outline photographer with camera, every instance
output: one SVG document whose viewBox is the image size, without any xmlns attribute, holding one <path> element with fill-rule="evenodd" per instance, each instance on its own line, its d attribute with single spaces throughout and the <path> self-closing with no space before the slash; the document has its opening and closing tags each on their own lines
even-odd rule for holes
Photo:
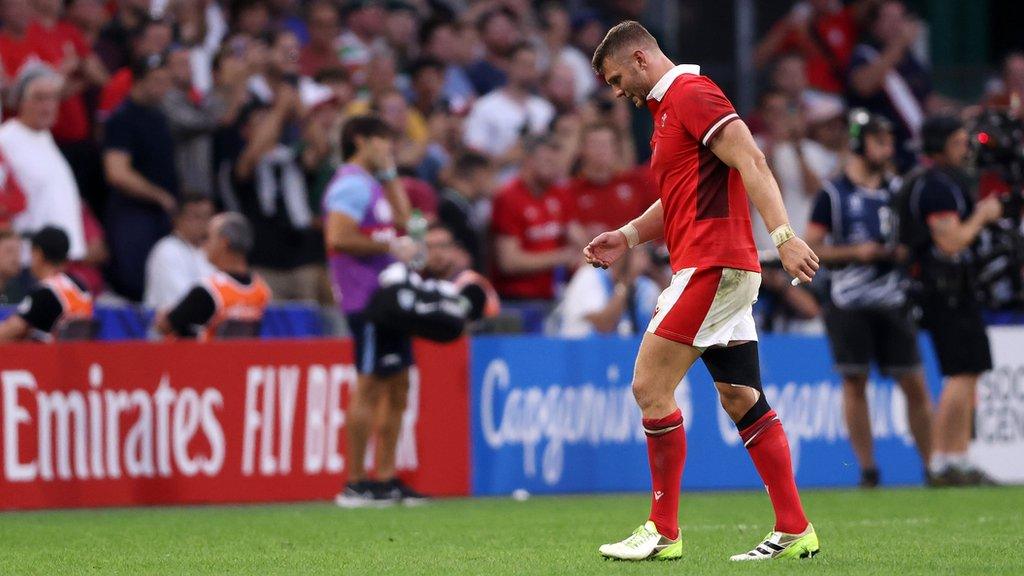
<svg viewBox="0 0 1024 576">
<path fill-rule="evenodd" d="M 825 322 L 835 365 L 843 380 L 843 409 L 851 443 L 860 466 L 862 487 L 873 488 L 881 482 L 875 462 L 867 393 L 870 365 L 873 360 L 882 373 L 895 378 L 907 399 L 907 419 L 923 464 L 927 471 L 930 447 L 931 408 L 918 348 L 916 326 L 910 314 L 905 289 L 905 277 L 897 263 L 906 252 L 898 247 L 890 201 L 898 186 L 889 173 L 895 154 L 892 123 L 883 117 L 861 109 L 851 112 L 849 127 L 851 154 L 840 175 L 824 183 L 815 201 L 806 235 L 807 242 L 830 270 L 831 287 L 830 302 L 825 311 Z"/>
<path fill-rule="evenodd" d="M 910 270 L 916 284 L 922 327 L 929 331 L 945 380 L 933 426 L 933 452 L 930 467 L 932 485 L 972 485 L 993 483 L 990 479 L 971 465 L 967 454 L 971 436 L 973 411 L 979 375 L 992 368 L 991 354 L 980 303 L 977 297 L 972 246 L 982 230 L 1002 216 L 1002 206 L 998 198 L 990 197 L 974 203 L 964 167 L 969 155 L 968 132 L 960 121 L 952 117 L 933 117 L 922 126 L 922 150 L 929 161 L 927 167 L 910 176 L 898 204 L 901 225 L 900 240 L 910 248 Z"/>
</svg>

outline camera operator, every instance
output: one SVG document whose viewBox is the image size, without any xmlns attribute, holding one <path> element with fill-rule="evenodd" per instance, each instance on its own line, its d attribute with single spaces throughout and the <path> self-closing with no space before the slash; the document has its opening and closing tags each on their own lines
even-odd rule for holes
<svg viewBox="0 0 1024 576">
<path fill-rule="evenodd" d="M 885 118 L 860 109 L 851 113 L 849 130 L 851 154 L 841 174 L 824 184 L 815 201 L 806 235 L 807 242 L 830 270 L 831 300 L 825 311 L 825 322 L 835 365 L 843 380 L 843 408 L 850 440 L 861 469 L 861 487 L 870 488 L 879 485 L 880 477 L 875 463 L 867 396 L 867 385 L 871 362 L 875 361 L 881 373 L 895 378 L 907 398 L 907 419 L 926 471 L 930 448 L 931 408 L 919 354 L 916 327 L 909 310 L 905 289 L 905 278 L 897 262 L 904 251 L 898 247 L 890 202 L 897 188 L 889 173 L 895 154 L 892 124 Z"/>
<path fill-rule="evenodd" d="M 926 121 L 922 129 L 923 152 L 929 161 L 928 167 L 912 176 L 905 187 L 900 202 L 901 241 L 911 249 L 911 276 L 916 280 L 923 327 L 929 331 L 945 380 L 933 426 L 933 453 L 930 466 L 933 485 L 989 484 L 991 480 L 971 465 L 967 454 L 971 436 L 973 409 L 979 375 L 992 367 L 989 343 L 976 290 L 971 248 L 982 229 L 1002 216 L 1002 207 L 998 198 L 990 197 L 975 203 L 963 168 L 968 157 L 968 133 L 960 121 L 951 117 L 935 117 Z"/>
</svg>

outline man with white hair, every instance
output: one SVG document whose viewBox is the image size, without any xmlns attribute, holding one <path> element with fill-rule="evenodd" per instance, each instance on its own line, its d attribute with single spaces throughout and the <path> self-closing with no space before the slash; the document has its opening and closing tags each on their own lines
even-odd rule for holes
<svg viewBox="0 0 1024 576">
<path fill-rule="evenodd" d="M 11 222 L 15 231 L 25 234 L 33 233 L 49 224 L 65 231 L 70 241 L 69 260 L 81 260 L 86 254 L 80 194 L 70 166 L 56 145 L 51 130 L 57 118 L 63 83 L 61 76 L 49 66 L 39 63 L 32 63 L 22 67 L 10 91 L 10 102 L 18 114 L 0 125 L 0 152 L 26 195 L 27 207 Z"/>
</svg>

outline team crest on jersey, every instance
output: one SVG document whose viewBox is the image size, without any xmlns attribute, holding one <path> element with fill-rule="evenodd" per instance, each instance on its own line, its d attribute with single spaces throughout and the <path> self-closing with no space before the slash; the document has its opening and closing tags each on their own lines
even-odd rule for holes
<svg viewBox="0 0 1024 576">
<path fill-rule="evenodd" d="M 561 208 L 560 204 L 558 200 L 554 198 L 549 198 L 546 200 L 546 204 L 548 211 L 554 214 L 558 214 Z"/>
<path fill-rule="evenodd" d="M 538 213 L 536 208 L 532 206 L 528 206 L 524 211 L 524 215 L 527 220 L 536 220 L 538 216 Z"/>
<path fill-rule="evenodd" d="M 628 184 L 624 183 L 617 186 L 616 193 L 619 198 L 624 201 L 631 199 L 632 195 L 632 187 Z"/>
<path fill-rule="evenodd" d="M 661 127 L 664 128 L 666 124 L 667 118 L 667 112 L 666 112 L 662 114 L 661 119 Z"/>
</svg>

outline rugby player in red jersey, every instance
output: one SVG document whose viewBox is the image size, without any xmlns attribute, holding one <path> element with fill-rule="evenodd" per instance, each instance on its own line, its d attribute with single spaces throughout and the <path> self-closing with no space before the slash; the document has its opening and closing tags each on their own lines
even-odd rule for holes
<svg viewBox="0 0 1024 576">
<path fill-rule="evenodd" d="M 756 332 L 751 310 L 760 285 L 760 269 L 748 210 L 748 197 L 767 224 L 785 270 L 801 282 L 810 282 L 818 268 L 818 258 L 791 229 L 777 183 L 749 131 L 719 87 L 692 65 L 675 66 L 641 24 L 626 20 L 611 29 L 594 53 L 592 64 L 619 97 L 629 98 L 638 107 L 646 105 L 654 118 L 651 169 L 661 197 L 642 215 L 616 230 L 597 235 L 583 251 L 588 263 L 606 268 L 634 246 L 663 237 L 669 249 L 674 278 L 662 295 L 638 352 L 632 387 L 643 416 L 652 481 L 651 513 L 648 520 L 623 541 L 599 547 L 602 556 L 626 560 L 679 558 L 683 553 L 678 524 L 679 493 L 686 448 L 682 415 L 674 400 L 675 388 L 697 358 L 701 358 L 715 381 L 722 406 L 734 422 L 769 495 L 776 517 L 774 529 L 753 550 L 732 556 L 732 561 L 814 556 L 819 550 L 818 538 L 804 514 L 794 477 L 788 442 L 779 418 L 769 405 L 761 389 Z"/>
</svg>

